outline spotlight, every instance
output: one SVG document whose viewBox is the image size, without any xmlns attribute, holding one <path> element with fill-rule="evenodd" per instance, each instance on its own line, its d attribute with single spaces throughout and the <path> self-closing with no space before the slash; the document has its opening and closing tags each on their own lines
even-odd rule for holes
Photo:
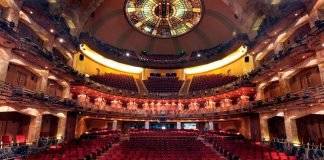
<svg viewBox="0 0 324 160">
<path fill-rule="evenodd" d="M 58 40 L 60 43 L 64 43 L 64 39 L 63 38 L 59 38 Z"/>
<path fill-rule="evenodd" d="M 33 11 L 29 11 L 30 14 L 33 14 Z"/>
<path fill-rule="evenodd" d="M 128 58 L 130 55 L 130 53 L 127 52 L 126 55 Z"/>
<path fill-rule="evenodd" d="M 54 29 L 50 29 L 50 33 L 54 33 L 56 31 Z"/>
<path fill-rule="evenodd" d="M 197 57 L 201 57 L 201 53 L 200 55 L 198 52 Z"/>
<path fill-rule="evenodd" d="M 236 30 L 235 32 L 234 30 L 232 33 L 232 36 L 236 36 L 237 34 Z"/>
</svg>

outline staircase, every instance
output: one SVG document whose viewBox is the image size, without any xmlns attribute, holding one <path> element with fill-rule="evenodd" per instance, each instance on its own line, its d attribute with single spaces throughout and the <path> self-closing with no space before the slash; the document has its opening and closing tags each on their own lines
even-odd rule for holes
<svg viewBox="0 0 324 160">
<path fill-rule="evenodd" d="M 192 79 L 189 79 L 185 80 L 185 81 L 182 86 L 179 92 L 179 95 L 187 95 L 189 91 L 190 86 L 192 81 Z"/>
<path fill-rule="evenodd" d="M 146 87 L 141 79 L 135 79 L 136 84 L 139 92 L 141 95 L 147 95 L 148 93 L 148 91 Z"/>
</svg>

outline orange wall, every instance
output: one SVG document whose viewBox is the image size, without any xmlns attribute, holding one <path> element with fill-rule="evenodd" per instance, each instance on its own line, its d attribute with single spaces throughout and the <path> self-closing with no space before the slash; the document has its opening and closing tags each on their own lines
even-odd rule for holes
<svg viewBox="0 0 324 160">
<path fill-rule="evenodd" d="M 180 79 L 191 78 L 194 76 L 192 75 L 185 75 L 184 73 L 184 69 L 165 70 L 155 69 L 145 69 L 143 73 L 141 74 L 132 74 L 123 72 L 109 68 L 99 64 L 85 56 L 83 61 L 79 61 L 79 55 L 81 54 L 75 54 L 74 59 L 74 65 L 75 69 L 82 73 L 86 74 L 93 75 L 98 73 L 98 70 L 100 70 L 100 74 L 108 73 L 119 74 L 123 74 L 130 75 L 137 79 L 142 79 L 140 78 L 147 79 L 148 76 L 149 78 L 150 73 L 160 73 L 163 75 L 167 73 L 177 73 L 177 74 Z M 218 69 L 211 71 L 199 74 L 195 74 L 197 75 L 214 74 L 225 74 L 236 75 L 238 76 L 243 75 L 249 72 L 253 69 L 254 66 L 252 57 L 250 57 L 250 61 L 248 63 L 244 61 L 245 57 L 243 55 L 243 57 L 236 61 L 228 65 Z"/>
<path fill-rule="evenodd" d="M 110 73 L 117 74 L 123 74 L 130 75 L 137 79 L 139 79 L 141 76 L 141 74 L 132 74 L 123 72 L 109 68 L 97 63 L 89 58 L 85 56 L 83 61 L 80 60 L 79 57 L 80 54 L 75 54 L 74 57 L 74 68 L 80 72 L 84 74 L 95 75 L 99 72 L 97 71 L 100 70 L 100 74 Z"/>
<path fill-rule="evenodd" d="M 191 78 L 194 76 L 200 75 L 213 74 L 218 74 L 233 75 L 240 76 L 245 74 L 251 71 L 254 67 L 253 58 L 250 56 L 248 64 L 246 61 L 245 63 L 245 56 L 243 56 L 243 57 L 236 61 L 230 64 L 218 69 L 203 73 L 199 74 L 192 75 L 188 75 L 185 77 L 190 78 Z"/>
</svg>

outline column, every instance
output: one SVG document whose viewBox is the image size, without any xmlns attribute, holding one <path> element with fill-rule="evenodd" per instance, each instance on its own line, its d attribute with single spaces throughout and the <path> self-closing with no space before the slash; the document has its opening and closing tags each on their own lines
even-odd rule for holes
<svg viewBox="0 0 324 160">
<path fill-rule="evenodd" d="M 270 137 L 268 125 L 268 117 L 264 115 L 261 115 L 260 113 L 260 123 L 261 135 L 261 139 L 267 141 L 271 140 L 270 139 Z"/>
<path fill-rule="evenodd" d="M 264 85 L 260 84 L 262 85 L 260 85 L 257 87 L 256 100 L 263 100 L 264 98 Z"/>
<path fill-rule="evenodd" d="M 149 121 L 145 121 L 145 129 L 149 130 L 150 129 L 150 125 Z"/>
<path fill-rule="evenodd" d="M 282 93 L 281 93 L 282 95 L 290 92 L 291 90 L 290 84 L 289 83 L 289 79 L 286 78 L 288 77 L 283 77 L 283 73 L 281 72 L 278 73 L 279 79 L 279 85 L 281 89 Z"/>
<path fill-rule="evenodd" d="M 0 81 L 5 81 L 6 79 L 8 69 L 10 61 L 9 63 L 9 61 L 11 56 L 10 57 L 11 53 L 11 49 L 5 48 L 4 49 L 1 45 L 0 48 Z"/>
<path fill-rule="evenodd" d="M 317 57 L 318 64 L 321 80 L 323 85 L 324 83 L 324 50 L 320 50 L 322 51 L 317 51 L 316 55 Z"/>
<path fill-rule="evenodd" d="M 42 70 L 41 72 L 41 76 L 40 78 L 38 91 L 43 92 L 45 92 L 47 89 L 48 82 L 49 72 L 48 70 Z"/>
<path fill-rule="evenodd" d="M 86 133 L 86 126 L 85 121 L 86 117 L 81 117 L 81 116 L 80 114 L 77 118 L 76 126 L 75 137 L 75 138 L 79 138 L 85 131 Z"/>
<path fill-rule="evenodd" d="M 179 121 L 177 121 L 177 130 L 181 130 L 182 129 L 181 124 L 181 122 Z"/>
<path fill-rule="evenodd" d="M 298 134 L 296 122 L 296 118 L 295 120 L 293 116 L 291 116 L 285 115 L 284 118 L 286 135 L 288 143 L 289 142 L 295 144 L 300 144 L 299 137 L 298 139 Z"/>
<path fill-rule="evenodd" d="M 62 98 L 71 99 L 70 87 L 71 86 L 68 85 L 64 86 L 63 93 L 62 94 Z"/>
<path fill-rule="evenodd" d="M 320 64 L 318 65 L 321 79 L 322 84 L 324 84 L 324 63 L 322 64 Z"/>
<path fill-rule="evenodd" d="M 56 135 L 57 139 L 64 140 L 65 136 L 66 125 L 66 121 L 67 119 L 65 115 L 60 117 L 59 118 L 58 124 L 57 137 Z"/>
<path fill-rule="evenodd" d="M 117 120 L 113 120 L 112 130 L 115 130 L 113 131 L 117 130 L 118 121 Z"/>
<path fill-rule="evenodd" d="M 208 124 L 208 129 L 209 131 L 213 131 L 214 129 L 214 122 L 213 121 L 209 121 Z"/>
<path fill-rule="evenodd" d="M 37 114 L 37 115 L 32 117 L 30 123 L 28 131 L 27 143 L 32 143 L 38 141 L 39 137 L 40 139 L 40 135 L 42 120 L 42 116 L 41 114 Z"/>
</svg>

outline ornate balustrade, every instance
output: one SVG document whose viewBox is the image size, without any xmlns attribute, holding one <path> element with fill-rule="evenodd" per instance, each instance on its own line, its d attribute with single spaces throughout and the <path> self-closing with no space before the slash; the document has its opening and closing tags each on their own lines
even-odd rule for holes
<svg viewBox="0 0 324 160">
<path fill-rule="evenodd" d="M 89 102 L 76 101 L 69 99 L 62 99 L 55 97 L 51 97 L 44 94 L 28 90 L 1 82 L 0 85 L 0 104 L 6 105 L 12 103 L 19 103 L 20 105 L 41 104 L 48 107 L 55 107 L 59 109 L 71 110 L 105 115 L 114 115 L 114 116 L 146 118 L 155 117 L 180 118 L 209 118 L 222 115 L 241 114 L 261 111 L 265 109 L 274 109 L 292 107 L 306 107 L 318 104 L 322 104 L 324 101 L 324 86 L 308 88 L 300 91 L 271 99 L 260 101 L 247 102 L 234 104 L 221 104 L 221 106 L 215 106 L 212 101 L 206 102 L 205 107 L 197 107 L 196 102 L 192 102 L 189 104 L 189 108 L 185 109 L 183 104 L 174 102 L 169 104 L 169 108 L 165 109 L 166 103 L 158 105 L 159 102 L 150 104 L 149 108 L 141 107 L 137 104 L 134 108 L 130 103 L 126 108 L 116 102 L 115 103 L 100 105 Z M 160 109 L 156 108 L 160 105 Z"/>
</svg>

